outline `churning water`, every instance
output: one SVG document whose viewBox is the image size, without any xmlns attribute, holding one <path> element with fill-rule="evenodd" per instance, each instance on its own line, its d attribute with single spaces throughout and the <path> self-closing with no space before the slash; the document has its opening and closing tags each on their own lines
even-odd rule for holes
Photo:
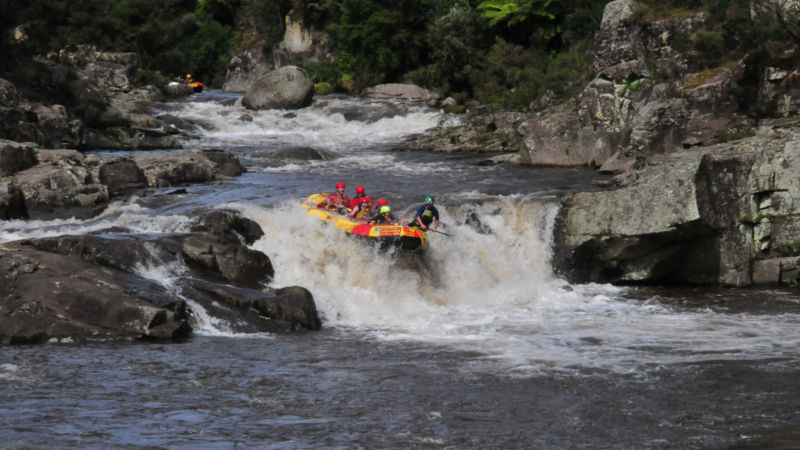
<svg viewBox="0 0 800 450">
<path fill-rule="evenodd" d="M 269 256 L 277 270 L 273 286 L 301 285 L 313 292 L 325 330 L 284 336 L 236 334 L 226 323 L 199 310 L 201 322 L 195 338 L 180 344 L 113 344 L 55 345 L 3 348 L 0 363 L 0 447 L 52 446 L 257 447 L 290 448 L 328 447 L 567 448 L 718 448 L 736 444 L 764 446 L 799 422 L 800 294 L 785 290 L 651 289 L 596 285 L 571 285 L 551 272 L 550 256 L 557 197 L 565 192 L 590 188 L 594 173 L 583 169 L 551 169 L 477 165 L 485 156 L 391 151 L 393 143 L 441 123 L 457 123 L 457 119 L 420 105 L 325 96 L 301 111 L 245 111 L 236 96 L 211 92 L 185 103 L 164 105 L 171 113 L 205 123 L 187 147 L 222 148 L 236 153 L 249 170 L 242 178 L 190 188 L 180 196 L 159 189 L 112 205 L 103 215 L 87 221 L 7 222 L 0 224 L 0 243 L 25 237 L 88 233 L 118 225 L 143 234 L 189 230 L 199 211 L 233 207 L 262 226 L 266 236 L 252 245 Z M 427 193 L 436 195 L 445 234 L 429 234 L 429 251 L 421 257 L 402 256 L 352 240 L 308 216 L 298 204 L 310 193 L 328 191 L 337 181 L 365 185 L 369 194 L 387 197 L 395 212 L 408 218 Z M 154 261 L 140 268 L 140 274 L 170 286 L 182 273 L 181 261 Z M 296 158 L 312 149 L 320 158 Z"/>
</svg>

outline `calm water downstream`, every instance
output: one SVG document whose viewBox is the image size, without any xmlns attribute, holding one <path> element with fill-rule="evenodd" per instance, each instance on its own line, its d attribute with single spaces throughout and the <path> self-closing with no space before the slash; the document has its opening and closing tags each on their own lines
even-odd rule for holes
<svg viewBox="0 0 800 450">
<path fill-rule="evenodd" d="M 393 144 L 451 118 L 422 106 L 336 97 L 318 97 L 312 107 L 296 112 L 249 112 L 249 121 L 235 96 L 212 92 L 163 108 L 178 116 L 205 120 L 207 127 L 185 147 L 221 148 L 235 152 L 249 169 L 243 177 L 202 186 L 156 190 L 116 203 L 96 219 L 0 223 L 0 243 L 26 237 L 90 232 L 116 226 L 147 234 L 189 229 L 200 212 L 222 207 L 235 209 L 259 223 L 267 235 L 252 246 L 268 254 L 276 268 L 275 287 L 299 284 L 312 291 L 323 318 L 323 331 L 281 335 L 236 334 L 232 325 L 199 310 L 200 324 L 195 337 L 180 343 L 104 343 L 5 347 L 0 350 L 0 448 L 58 447 L 131 448 L 758 448 L 800 448 L 800 320 L 800 292 L 793 290 L 682 288 L 627 288 L 604 285 L 571 285 L 553 274 L 548 259 L 557 198 L 565 192 L 592 189 L 596 174 L 586 169 L 550 169 L 476 165 L 487 156 L 390 151 Z M 308 217 L 297 204 L 312 192 L 329 191 L 337 181 L 365 185 L 368 193 L 387 197 L 395 211 L 405 216 L 430 193 L 436 195 L 447 235 L 430 235 L 430 250 L 423 259 L 403 258 L 350 240 Z M 139 272 L 168 286 L 183 273 L 181 261 L 154 261 Z M 325 151 L 326 159 L 307 161 L 286 155 L 303 147 Z"/>
</svg>

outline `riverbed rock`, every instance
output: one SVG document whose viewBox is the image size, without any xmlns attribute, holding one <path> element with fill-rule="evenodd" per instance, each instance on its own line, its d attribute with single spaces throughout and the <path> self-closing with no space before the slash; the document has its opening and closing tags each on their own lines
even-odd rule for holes
<svg viewBox="0 0 800 450">
<path fill-rule="evenodd" d="M 25 205 L 25 199 L 18 187 L 13 183 L 5 181 L 0 181 L 0 220 L 24 219 L 29 217 Z"/>
<path fill-rule="evenodd" d="M 104 185 L 97 183 L 92 183 L 87 169 L 82 166 L 61 166 L 45 164 L 41 164 L 16 173 L 13 178 L 13 182 L 18 186 L 24 197 L 26 209 L 30 218 L 45 220 L 57 218 L 75 217 L 85 219 L 99 214 L 105 207 L 110 198 L 108 188 Z"/>
<path fill-rule="evenodd" d="M 771 133 L 724 144 L 676 152 L 632 170 L 625 187 L 616 191 L 579 193 L 565 197 L 556 226 L 553 267 L 571 280 L 584 282 L 716 284 L 730 286 L 747 286 L 754 282 L 753 267 L 761 267 L 759 261 L 800 256 L 800 248 L 795 244 L 800 226 L 800 204 L 794 200 L 800 195 L 800 134 L 789 128 Z M 762 267 L 754 281 L 768 279 Z M 792 278 L 778 273 L 776 280 Z"/>
<path fill-rule="evenodd" d="M 181 185 L 189 183 L 207 182 L 217 179 L 223 179 L 240 175 L 244 170 L 236 157 L 229 153 L 220 150 L 206 149 L 204 150 L 188 150 L 164 155 L 146 154 L 137 154 L 132 158 L 143 171 L 149 187 L 164 187 Z"/>
<path fill-rule="evenodd" d="M 258 225 L 228 209 L 209 213 L 191 232 L 147 235 L 129 233 L 119 229 L 102 230 L 92 234 L 31 239 L 0 245 L 0 310 L 0 343 L 33 343 L 64 339 L 127 338 L 179 338 L 189 333 L 196 321 L 194 312 L 184 299 L 193 299 L 216 318 L 228 321 L 233 332 L 270 332 L 320 328 L 321 324 L 311 293 L 300 287 L 274 289 L 263 286 L 273 276 L 268 256 L 246 247 L 245 241 L 257 239 L 262 233 Z M 142 275 L 164 267 L 170 267 L 159 280 L 146 279 Z M 243 259 L 232 258 L 231 254 L 241 254 Z"/>
<path fill-rule="evenodd" d="M 412 100 L 427 101 L 437 96 L 431 92 L 414 84 L 388 83 L 374 86 L 365 89 L 362 95 L 367 98 L 380 99 L 395 99 Z"/>
<path fill-rule="evenodd" d="M 3 78 L 0 78 L 0 106 L 7 107 L 15 107 L 19 99 L 19 92 L 15 85 L 11 82 Z"/>
<path fill-rule="evenodd" d="M 146 187 L 162 187 L 231 178 L 240 175 L 244 170 L 235 156 L 221 150 L 191 150 L 169 154 L 143 154 L 130 158 L 94 154 L 87 156 L 77 150 L 36 148 L 28 144 L 21 144 L 0 140 L 0 181 L 3 187 L 0 191 L 0 219 L 19 218 L 46 219 L 75 217 L 84 219 L 98 215 L 112 198 L 127 195 Z"/>
<path fill-rule="evenodd" d="M 89 265 L 73 257 L 41 251 L 21 244 L 7 243 L 0 248 L 0 312 L 0 342 L 15 344 L 41 343 L 54 340 L 122 338 L 177 338 L 187 335 L 191 329 L 188 323 L 188 309 L 184 301 L 171 295 L 156 283 L 110 268 Z"/>
<path fill-rule="evenodd" d="M 242 99 L 242 105 L 250 109 L 296 109 L 306 107 L 311 104 L 314 93 L 314 88 L 312 80 L 306 71 L 296 66 L 284 66 L 259 78 L 248 88 Z"/>
<path fill-rule="evenodd" d="M 169 96 L 178 98 L 183 97 L 187 97 L 193 94 L 193 88 L 187 84 L 175 82 L 170 82 L 166 87 L 166 91 Z"/>
</svg>

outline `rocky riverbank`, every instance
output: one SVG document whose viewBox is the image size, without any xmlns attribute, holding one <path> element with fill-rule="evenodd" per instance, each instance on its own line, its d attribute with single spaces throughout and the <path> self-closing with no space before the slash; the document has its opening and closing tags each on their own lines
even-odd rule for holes
<svg viewBox="0 0 800 450">
<path fill-rule="evenodd" d="M 312 295 L 302 287 L 267 288 L 274 271 L 268 256 L 247 247 L 264 234 L 258 225 L 229 211 L 216 211 L 199 220 L 191 232 L 162 235 L 144 235 L 117 228 L 86 234 L 0 243 L 0 343 L 32 343 L 94 339 L 174 339 L 188 336 L 198 320 L 187 298 L 199 304 L 216 318 L 228 321 L 236 332 L 271 332 L 321 328 Z M 11 141 L 0 141 L 0 219 L 90 218 L 102 212 L 110 201 L 150 188 L 202 183 L 238 176 L 244 171 L 235 155 L 219 150 L 186 150 L 165 154 L 138 154 L 129 158 L 85 153 L 68 149 L 47 149 Z M 179 264 L 182 275 L 175 285 L 161 285 L 141 275 L 143 268 L 170 263 Z"/>
<path fill-rule="evenodd" d="M 99 149 L 152 149 L 181 148 L 181 142 L 204 124 L 190 122 L 158 111 L 156 105 L 168 99 L 156 86 L 135 86 L 134 80 L 140 64 L 135 54 L 131 53 L 97 51 L 91 46 L 80 46 L 69 51 L 65 50 L 41 59 L 18 59 L 10 68 L 0 71 L 0 138 L 21 142 L 30 142 L 44 148 Z"/>
<path fill-rule="evenodd" d="M 796 162 L 800 145 L 800 92 L 797 88 L 799 48 L 788 43 L 780 53 L 766 46 L 735 62 L 699 70 L 698 54 L 678 48 L 695 39 L 694 32 L 706 19 L 703 12 L 653 21 L 643 21 L 633 0 L 616 0 L 606 5 L 600 31 L 596 34 L 595 77 L 575 98 L 560 104 L 532 105 L 532 111 L 483 113 L 476 109 L 457 127 L 439 129 L 401 145 L 403 149 L 497 152 L 509 154 L 507 160 L 522 164 L 553 166 L 589 165 L 613 175 L 619 190 L 576 194 L 564 198 L 555 231 L 554 268 L 574 282 L 667 283 L 743 286 L 754 284 L 797 284 L 800 279 L 799 167 Z M 766 27 L 778 17 L 757 8 L 750 13 Z"/>
<path fill-rule="evenodd" d="M 797 285 L 800 281 L 800 158 L 800 121 L 793 121 L 793 126 L 763 127 L 760 135 L 734 142 L 690 149 L 651 159 L 642 167 L 628 171 L 620 181 L 626 186 L 615 191 L 578 193 L 564 198 L 556 229 L 554 268 L 571 280 L 581 282 L 706 284 L 710 285 L 747 286 L 753 284 L 776 284 Z"/>
<path fill-rule="evenodd" d="M 197 302 L 218 319 L 225 320 L 238 332 L 267 332 L 288 331 L 302 328 L 316 330 L 321 325 L 311 293 L 299 286 L 276 289 L 264 287 L 274 273 L 268 256 L 246 247 L 264 234 L 258 225 L 229 211 L 215 211 L 203 218 L 191 232 L 165 235 L 140 235 L 117 229 L 101 231 L 87 235 L 25 240 L 1 244 L 0 249 L 0 342 L 14 344 L 59 341 L 123 339 L 177 339 L 190 334 L 197 319 L 187 299 Z M 169 262 L 180 262 L 183 268 L 180 279 L 172 286 L 161 285 L 140 275 L 142 268 Z"/>
</svg>

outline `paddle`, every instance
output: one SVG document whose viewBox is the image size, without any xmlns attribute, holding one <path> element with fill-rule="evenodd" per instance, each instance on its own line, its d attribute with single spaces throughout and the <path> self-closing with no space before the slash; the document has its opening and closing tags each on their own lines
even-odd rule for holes
<svg viewBox="0 0 800 450">
<path fill-rule="evenodd" d="M 453 237 L 452 235 L 441 231 L 435 230 L 431 230 L 436 232 L 442 234 L 449 237 Z"/>
</svg>

